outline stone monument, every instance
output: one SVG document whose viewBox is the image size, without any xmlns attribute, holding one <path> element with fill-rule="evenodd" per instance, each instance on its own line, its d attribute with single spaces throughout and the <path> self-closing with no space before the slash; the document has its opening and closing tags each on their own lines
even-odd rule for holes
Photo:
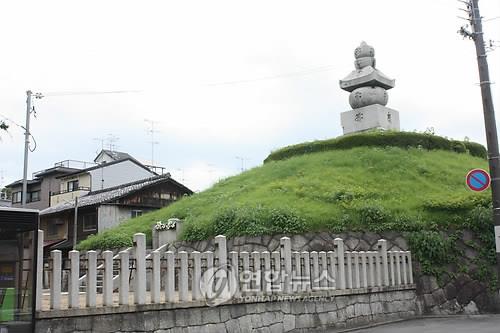
<svg viewBox="0 0 500 333">
<path fill-rule="evenodd" d="M 388 96 L 387 91 L 395 86 L 395 81 L 391 79 L 375 68 L 375 53 L 373 48 L 362 41 L 360 45 L 356 48 L 354 53 L 355 57 L 355 70 L 339 82 L 342 90 L 350 91 L 349 102 L 353 110 L 347 111 L 341 113 L 341 123 L 344 134 L 359 132 L 373 129 L 394 130 L 399 130 L 400 126 L 399 119 L 399 112 L 395 110 L 385 107 L 388 101 Z"/>
</svg>

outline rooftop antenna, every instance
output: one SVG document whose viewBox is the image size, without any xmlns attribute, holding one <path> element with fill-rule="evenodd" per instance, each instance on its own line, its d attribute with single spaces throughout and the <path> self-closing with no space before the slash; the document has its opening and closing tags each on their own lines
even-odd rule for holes
<svg viewBox="0 0 500 333">
<path fill-rule="evenodd" d="M 159 142 L 154 140 L 155 136 L 155 133 L 159 133 L 159 131 L 155 129 L 156 125 L 160 122 L 153 120 L 149 119 L 145 119 L 143 120 L 149 124 L 149 128 L 147 130 L 151 137 L 151 142 L 150 140 L 151 146 L 151 166 L 154 166 L 154 146 L 159 144 Z"/>
<path fill-rule="evenodd" d="M 108 134 L 105 140 L 107 146 L 110 151 L 114 151 L 116 150 L 118 146 L 115 143 L 119 141 L 119 137 L 114 135 L 115 134 L 109 133 L 111 134 Z"/>
<path fill-rule="evenodd" d="M 240 160 L 241 162 L 241 172 L 245 171 L 245 161 L 249 161 L 251 159 L 239 156 L 236 156 L 235 158 Z"/>
</svg>

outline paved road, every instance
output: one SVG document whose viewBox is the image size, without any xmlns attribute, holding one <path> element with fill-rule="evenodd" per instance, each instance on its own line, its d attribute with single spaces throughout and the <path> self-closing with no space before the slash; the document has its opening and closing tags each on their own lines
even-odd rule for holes
<svg viewBox="0 0 500 333">
<path fill-rule="evenodd" d="M 360 333 L 438 333 L 448 332 L 457 333 L 500 333 L 500 315 L 492 315 L 490 316 L 478 316 L 464 317 L 460 316 L 448 318 L 419 319 L 384 325 L 372 328 L 363 329 L 354 331 Z"/>
</svg>

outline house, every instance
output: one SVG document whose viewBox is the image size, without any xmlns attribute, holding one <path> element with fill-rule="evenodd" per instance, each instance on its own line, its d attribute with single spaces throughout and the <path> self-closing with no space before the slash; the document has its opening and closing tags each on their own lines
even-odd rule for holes
<svg viewBox="0 0 500 333">
<path fill-rule="evenodd" d="M 68 201 L 74 201 L 76 197 L 80 197 L 88 194 L 88 193 L 107 189 L 128 183 L 156 176 L 157 174 L 141 163 L 126 153 L 124 158 L 110 160 L 103 154 L 104 150 L 96 158 L 100 163 L 88 168 L 75 171 L 58 177 L 60 184 L 58 191 L 51 193 L 50 200 L 50 207 Z M 103 156 L 101 160 L 100 156 Z"/>
<path fill-rule="evenodd" d="M 155 176 L 116 186 L 103 189 L 91 190 L 78 198 L 77 219 L 77 241 L 81 241 L 89 236 L 117 225 L 127 219 L 139 216 L 147 212 L 164 207 L 184 196 L 193 194 L 191 190 L 171 178 L 169 174 Z M 63 201 L 40 212 L 40 227 L 45 233 L 46 245 L 50 245 L 48 250 L 59 249 L 66 250 L 71 248 L 73 244 L 73 237 L 75 205 L 75 201 Z M 68 180 L 72 176 L 65 176 Z M 114 163 L 110 161 L 107 165 Z"/>
<path fill-rule="evenodd" d="M 55 163 L 53 167 L 33 173 L 33 179 L 27 181 L 27 198 L 25 208 L 42 210 L 50 206 L 50 202 L 51 194 L 60 190 L 60 181 L 59 177 L 79 171 L 83 167 L 87 166 L 89 162 L 85 162 L 71 160 L 67 160 Z M 6 186 L 11 192 L 11 206 L 15 208 L 22 208 L 22 192 L 23 182 L 21 179 Z"/>
</svg>

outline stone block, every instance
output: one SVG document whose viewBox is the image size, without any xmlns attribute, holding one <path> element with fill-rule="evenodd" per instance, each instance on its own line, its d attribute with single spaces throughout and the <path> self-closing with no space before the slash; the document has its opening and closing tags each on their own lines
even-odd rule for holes
<svg viewBox="0 0 500 333">
<path fill-rule="evenodd" d="M 225 328 L 227 332 L 240 333 L 241 333 L 240 325 L 239 324 L 239 320 L 236 319 L 232 319 L 225 322 Z"/>
<path fill-rule="evenodd" d="M 344 112 L 341 113 L 341 123 L 344 135 L 346 134 L 364 131 L 371 129 L 400 130 L 399 112 L 395 110 L 386 107 L 379 104 L 375 104 Z"/>
<path fill-rule="evenodd" d="M 295 316 L 291 315 L 284 315 L 283 322 L 283 331 L 286 332 L 291 331 L 295 329 Z"/>
<path fill-rule="evenodd" d="M 201 313 L 201 322 L 199 323 L 193 323 L 193 325 L 206 324 L 211 324 L 220 323 L 221 319 L 220 318 L 220 309 L 218 308 L 202 308 Z"/>
<path fill-rule="evenodd" d="M 159 319 L 159 328 L 164 329 L 169 329 L 175 326 L 175 316 L 174 311 L 168 310 L 165 311 L 161 311 L 158 313 Z"/>
<path fill-rule="evenodd" d="M 443 289 L 437 289 L 432 293 L 433 299 L 434 297 L 435 304 L 439 304 L 438 305 L 445 303 L 446 301 L 447 300 L 444 292 Z"/>
<path fill-rule="evenodd" d="M 269 332 L 272 333 L 282 333 L 284 329 L 283 328 L 283 324 L 281 323 L 275 323 L 269 327 Z"/>
<path fill-rule="evenodd" d="M 295 319 L 295 325 L 296 329 L 307 328 L 313 328 L 317 326 L 316 324 L 315 315 L 311 314 L 303 314 L 301 315 L 297 315 Z"/>
</svg>

